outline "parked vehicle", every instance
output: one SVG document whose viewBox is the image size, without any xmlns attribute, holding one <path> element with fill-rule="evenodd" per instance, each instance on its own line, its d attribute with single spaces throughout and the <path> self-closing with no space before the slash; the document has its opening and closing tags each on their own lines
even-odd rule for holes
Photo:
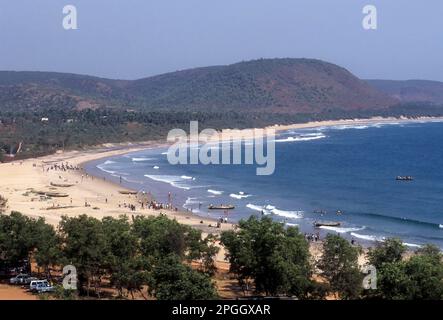
<svg viewBox="0 0 443 320">
<path fill-rule="evenodd" d="M 42 283 L 37 283 L 37 285 L 35 291 L 38 293 L 45 293 L 54 291 L 54 287 L 50 285 L 47 281 L 43 281 Z"/>
<path fill-rule="evenodd" d="M 34 280 L 38 280 L 37 279 L 27 274 L 19 274 L 14 277 L 10 278 L 9 282 L 11 283 L 9 284 L 14 284 L 18 285 L 29 284 Z"/>
<path fill-rule="evenodd" d="M 34 280 L 30 282 L 29 287 L 29 291 L 33 292 L 37 292 L 37 287 L 40 286 L 50 286 L 48 281 L 46 280 Z"/>
</svg>

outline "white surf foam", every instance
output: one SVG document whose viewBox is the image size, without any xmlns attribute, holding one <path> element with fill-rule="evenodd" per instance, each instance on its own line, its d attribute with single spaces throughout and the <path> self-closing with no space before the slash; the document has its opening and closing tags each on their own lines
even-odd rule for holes
<svg viewBox="0 0 443 320">
<path fill-rule="evenodd" d="M 409 243 L 404 242 L 403 244 L 409 247 L 420 248 L 423 246 L 417 244 Z"/>
<path fill-rule="evenodd" d="M 290 223 L 285 223 L 286 225 L 290 227 L 294 227 L 299 226 L 298 224 Z"/>
<path fill-rule="evenodd" d="M 132 161 L 135 162 L 141 162 L 154 160 L 154 158 L 150 158 L 141 157 L 137 158 L 132 158 Z"/>
<path fill-rule="evenodd" d="M 261 212 L 265 210 L 262 206 L 260 206 L 252 204 L 247 204 L 246 207 L 252 210 Z"/>
<path fill-rule="evenodd" d="M 318 134 L 309 134 L 293 137 L 289 137 L 280 139 L 276 139 L 275 142 L 279 143 L 286 142 L 294 142 L 309 141 L 323 139 L 327 137 L 325 135 L 321 133 L 316 133 Z"/>
<path fill-rule="evenodd" d="M 320 226 L 320 228 L 326 230 L 333 231 L 337 233 L 347 233 L 351 232 L 360 231 L 365 229 L 365 227 L 355 228 L 357 227 L 351 228 L 352 227 L 346 228 L 342 227 L 324 226 Z"/>
<path fill-rule="evenodd" d="M 223 194 L 223 191 L 214 190 L 212 189 L 208 189 L 207 192 L 215 195 L 219 195 Z"/>
<path fill-rule="evenodd" d="M 385 241 L 385 237 L 378 237 L 374 235 L 367 235 L 355 233 L 356 232 L 350 232 L 351 236 L 364 240 L 371 241 L 377 241 L 381 242 Z"/>
<path fill-rule="evenodd" d="M 443 224 L 439 224 L 439 228 L 443 229 Z"/>
<path fill-rule="evenodd" d="M 95 166 L 100 170 L 104 172 L 108 173 L 112 175 L 116 173 L 118 171 L 107 169 L 105 168 L 106 164 L 106 161 L 105 163 Z M 112 163 L 107 163 L 110 164 Z"/>
<path fill-rule="evenodd" d="M 239 200 L 250 197 L 252 195 L 241 193 L 237 194 L 230 194 L 230 198 L 231 197 Z"/>
<path fill-rule="evenodd" d="M 154 165 L 153 169 L 157 170 L 161 168 L 159 166 L 155 166 Z"/>
<path fill-rule="evenodd" d="M 192 188 L 182 182 L 186 181 L 179 176 L 167 175 L 143 175 L 146 177 L 150 179 L 155 181 L 167 183 L 174 187 L 186 190 L 190 190 Z"/>
<path fill-rule="evenodd" d="M 347 124 L 331 126 L 325 126 L 319 127 L 316 129 L 320 131 L 329 130 L 348 130 L 352 129 L 357 130 L 362 130 L 370 128 L 381 128 L 385 126 L 396 125 L 396 126 L 400 126 L 407 123 L 408 122 L 402 123 L 401 123 L 397 121 L 393 121 L 391 122 L 379 122 L 363 124 Z"/>
<path fill-rule="evenodd" d="M 195 178 L 190 176 L 182 175 L 181 178 L 185 180 L 195 180 Z"/>
<path fill-rule="evenodd" d="M 288 211 L 280 210 L 275 208 L 271 210 L 271 213 L 276 215 L 288 218 L 297 219 L 299 219 L 303 217 L 303 212 L 301 211 Z"/>
<path fill-rule="evenodd" d="M 271 215 L 271 214 L 280 216 L 293 219 L 299 219 L 303 217 L 303 212 L 301 211 L 288 211 L 277 209 L 275 206 L 271 205 L 260 206 L 252 204 L 247 204 L 246 207 L 252 210 L 258 211 L 261 212 L 266 215 Z"/>
</svg>

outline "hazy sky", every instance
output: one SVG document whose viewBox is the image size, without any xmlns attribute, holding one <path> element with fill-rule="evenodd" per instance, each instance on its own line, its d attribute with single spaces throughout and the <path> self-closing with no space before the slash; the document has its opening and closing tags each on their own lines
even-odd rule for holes
<svg viewBox="0 0 443 320">
<path fill-rule="evenodd" d="M 259 58 L 286 57 L 305 57 L 322 59 L 345 67 L 358 76 L 364 78 L 443 80 L 443 0 L 224 0 L 220 1 L 198 0 L 0 0 L 0 70 L 32 70 L 70 72 L 115 78 L 132 79 L 193 67 L 234 63 L 239 61 Z M 368 4 L 374 4 L 378 10 L 378 30 L 367 31 L 362 28 L 363 7 Z M 78 12 L 78 30 L 65 31 L 62 26 L 63 7 L 69 4 L 76 5 Z"/>
</svg>

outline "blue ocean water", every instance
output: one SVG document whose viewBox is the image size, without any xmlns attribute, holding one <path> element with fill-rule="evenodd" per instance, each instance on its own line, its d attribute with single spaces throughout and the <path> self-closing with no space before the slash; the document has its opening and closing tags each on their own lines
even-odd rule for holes
<svg viewBox="0 0 443 320">
<path fill-rule="evenodd" d="M 341 221 L 340 227 L 321 228 L 321 233 L 337 233 L 365 244 L 388 237 L 399 237 L 412 248 L 430 242 L 443 248 L 443 123 L 394 123 L 362 126 L 340 126 L 288 131 L 277 138 L 276 149 L 276 172 L 270 176 L 256 176 L 256 166 L 246 165 L 170 165 L 167 160 L 166 148 L 152 149 L 88 163 L 86 169 L 93 174 L 105 176 L 117 182 L 121 176 L 125 184 L 134 189 L 150 192 L 160 201 L 166 201 L 169 191 L 173 194 L 174 205 L 191 210 L 197 215 L 218 217 L 227 215 L 228 219 L 235 221 L 253 215 L 268 215 L 289 225 L 298 225 L 303 232 L 311 232 L 315 221 Z M 228 213 L 208 211 L 208 204 L 232 204 L 237 207 Z M 395 181 L 396 176 L 414 176 L 414 182 Z M 343 214 L 337 215 L 339 209 Z"/>
</svg>

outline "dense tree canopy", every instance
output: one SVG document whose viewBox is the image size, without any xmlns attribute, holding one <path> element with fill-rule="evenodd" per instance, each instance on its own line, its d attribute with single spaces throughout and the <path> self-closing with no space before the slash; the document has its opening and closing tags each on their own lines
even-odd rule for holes
<svg viewBox="0 0 443 320">
<path fill-rule="evenodd" d="M 100 220 L 84 215 L 73 217 L 63 217 L 56 230 L 42 219 L 32 219 L 14 211 L 11 215 L 0 215 L 0 269 L 15 267 L 33 261 L 46 272 L 47 278 L 51 277 L 51 268 L 61 268 L 69 264 L 76 268 L 80 293 L 90 294 L 92 290 L 100 298 L 100 286 L 105 276 L 118 291 L 120 297 L 132 295 L 137 292 L 146 298 L 148 293 L 159 299 L 211 299 L 216 297 L 214 285 L 209 277 L 214 271 L 214 256 L 218 250 L 211 236 L 203 238 L 201 232 L 163 216 L 146 218 L 138 217 L 131 224 L 126 216 L 117 218 L 107 217 Z M 202 266 L 197 270 L 189 267 L 190 261 L 198 261 Z M 57 297 L 72 297 L 72 294 L 57 291 Z"/>
<path fill-rule="evenodd" d="M 281 223 L 275 222 L 271 219 L 266 217 L 259 219 L 252 217 L 239 223 L 239 231 L 229 231 L 222 233 L 221 240 L 228 252 L 227 256 L 231 265 L 231 270 L 237 277 L 240 284 L 247 289 L 250 280 L 254 281 L 254 291 L 268 295 L 294 295 L 300 297 L 308 296 L 308 291 L 312 284 L 310 279 L 312 272 L 309 257 L 308 243 L 295 227 L 285 228 Z"/>
<path fill-rule="evenodd" d="M 81 294 L 95 293 L 99 297 L 104 278 L 118 291 L 120 297 L 134 297 L 134 293 L 159 299 L 213 299 L 218 296 L 211 278 L 215 270 L 214 257 L 218 250 L 214 236 L 202 237 L 201 232 L 163 216 L 153 217 L 137 217 L 130 221 L 124 216 L 118 218 L 106 217 L 100 220 L 84 215 L 76 217 L 63 217 L 57 229 L 40 219 L 33 219 L 12 211 L 10 215 L 0 214 L 0 271 L 34 262 L 50 278 L 51 271 L 69 264 L 76 266 Z M 362 290 L 362 275 L 357 260 L 362 251 L 338 235 L 328 235 L 323 243 L 323 254 L 317 265 L 321 278 L 314 277 L 307 242 L 297 229 L 285 226 L 266 217 L 259 219 L 253 217 L 239 223 L 237 230 L 222 232 L 221 241 L 226 248 L 231 271 L 245 290 L 252 290 L 259 294 L 294 296 L 301 299 L 323 298 L 327 291 L 342 299 L 369 298 L 373 299 L 426 300 L 443 299 L 443 263 L 440 248 L 430 245 L 423 246 L 415 252 L 407 251 L 401 241 L 396 239 L 388 239 L 367 252 L 368 263 L 376 266 L 376 290 Z M 55 296 L 70 299 L 74 297 L 72 293 L 59 289 Z"/>
<path fill-rule="evenodd" d="M 391 239 L 378 248 L 377 260 L 374 260 L 378 263 L 377 274 L 377 290 L 368 292 L 368 297 L 392 300 L 438 300 L 443 299 L 443 270 L 442 255 L 438 247 L 430 245 L 425 246 L 418 250 L 412 257 L 405 259 L 398 258 L 404 253 L 399 241 Z M 373 259 L 374 255 L 369 257 Z M 384 255 L 379 253 L 385 253 Z"/>
<path fill-rule="evenodd" d="M 395 263 L 401 261 L 402 257 L 406 250 L 406 246 L 402 242 L 400 239 L 390 238 L 384 241 L 379 243 L 376 247 L 371 249 L 368 253 L 368 257 L 369 263 L 377 268 L 381 268 L 384 263 Z"/>
<path fill-rule="evenodd" d="M 321 274 L 328 280 L 332 292 L 337 292 L 344 299 L 354 299 L 358 298 L 362 289 L 362 284 L 363 276 L 359 269 L 358 263 L 359 249 L 353 246 L 345 239 L 337 235 L 333 235 L 329 234 L 326 238 L 323 244 L 323 254 L 318 266 L 322 272 Z"/>
<path fill-rule="evenodd" d="M 182 263 L 177 255 L 172 254 L 165 257 L 161 258 L 155 266 L 148 282 L 150 294 L 160 300 L 205 300 L 217 298 L 217 294 L 214 286 L 210 278 L 207 274 L 201 273 Z"/>
</svg>

